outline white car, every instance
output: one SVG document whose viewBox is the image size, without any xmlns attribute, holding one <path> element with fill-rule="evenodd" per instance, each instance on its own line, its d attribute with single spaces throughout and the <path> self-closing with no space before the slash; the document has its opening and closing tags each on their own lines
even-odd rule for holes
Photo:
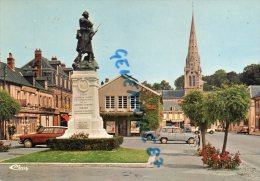
<svg viewBox="0 0 260 181">
<path fill-rule="evenodd" d="M 198 127 L 194 128 L 196 127 L 191 127 L 191 131 L 196 134 L 199 134 L 200 132 L 199 128 Z M 209 128 L 209 130 L 208 128 L 206 132 L 210 134 L 213 134 L 215 131 L 213 129 Z"/>
</svg>

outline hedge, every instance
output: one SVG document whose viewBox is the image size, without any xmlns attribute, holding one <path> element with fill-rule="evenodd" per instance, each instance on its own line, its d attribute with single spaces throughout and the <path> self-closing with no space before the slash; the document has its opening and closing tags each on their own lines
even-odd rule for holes
<svg viewBox="0 0 260 181">
<path fill-rule="evenodd" d="M 90 150 L 108 150 L 106 151 L 112 150 L 119 147 L 123 142 L 123 137 L 119 136 L 118 137 L 108 138 L 104 138 L 96 139 L 92 138 L 82 139 L 55 139 L 57 138 L 48 139 L 46 143 L 47 143 L 47 147 L 51 148 L 53 150 L 63 150 L 72 151 L 79 150 L 83 151 Z"/>
</svg>

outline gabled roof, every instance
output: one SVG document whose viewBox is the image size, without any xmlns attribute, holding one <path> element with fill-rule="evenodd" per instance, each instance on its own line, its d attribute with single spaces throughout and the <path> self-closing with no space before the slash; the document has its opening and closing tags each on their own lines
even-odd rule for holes
<svg viewBox="0 0 260 181">
<path fill-rule="evenodd" d="M 162 99 L 172 99 L 176 98 L 174 99 L 179 98 L 177 99 L 183 98 L 184 94 L 184 90 L 162 90 L 161 95 L 162 93 Z"/>
<path fill-rule="evenodd" d="M 250 87 L 249 85 L 250 96 L 251 98 L 260 97 L 260 85 L 251 85 Z"/>
<path fill-rule="evenodd" d="M 134 82 L 138 85 L 144 88 L 145 89 L 150 91 L 158 96 L 160 96 L 160 94 L 146 86 L 145 86 L 139 82 L 138 81 L 137 79 L 133 78 L 133 77 L 126 74 L 122 74 L 124 75 L 120 75 L 116 77 L 110 81 L 106 83 L 99 87 L 99 89 L 101 89 L 114 81 L 122 77 L 129 79 Z"/>
<path fill-rule="evenodd" d="M 164 111 L 174 111 L 172 110 L 179 111 L 181 110 L 181 108 L 177 103 L 176 101 L 167 101 L 163 100 L 163 105 Z M 171 110 L 171 106 L 173 109 Z"/>
<path fill-rule="evenodd" d="M 44 57 L 41 58 L 42 62 L 42 68 L 43 72 L 46 71 L 52 71 L 56 72 L 56 69 L 50 64 L 53 64 L 54 61 L 52 61 Z M 21 69 L 26 70 L 31 68 L 35 66 L 34 65 L 35 59 L 32 59 L 32 60 L 28 62 L 28 63 L 21 67 Z M 58 67 L 59 71 L 59 73 L 65 76 L 68 76 L 64 71 L 62 67 Z M 55 61 L 58 62 L 60 63 L 60 61 Z"/>
<path fill-rule="evenodd" d="M 4 78 L 5 77 L 6 82 L 10 82 L 15 84 L 22 85 L 30 87 L 35 87 L 27 81 L 23 76 L 22 74 L 22 70 L 18 68 L 15 68 L 15 71 L 14 71 L 7 66 L 6 65 L 6 63 L 0 62 L 0 80 L 4 81 Z M 4 76 L 5 70 L 4 72 L 5 65 L 6 67 L 6 76 Z"/>
</svg>

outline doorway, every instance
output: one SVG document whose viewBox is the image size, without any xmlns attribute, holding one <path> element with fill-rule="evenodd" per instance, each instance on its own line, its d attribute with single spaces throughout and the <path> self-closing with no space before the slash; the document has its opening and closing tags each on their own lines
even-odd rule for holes
<svg viewBox="0 0 260 181">
<path fill-rule="evenodd" d="M 127 136 L 127 120 L 120 120 L 119 123 L 119 128 L 118 132 L 120 136 Z"/>
</svg>

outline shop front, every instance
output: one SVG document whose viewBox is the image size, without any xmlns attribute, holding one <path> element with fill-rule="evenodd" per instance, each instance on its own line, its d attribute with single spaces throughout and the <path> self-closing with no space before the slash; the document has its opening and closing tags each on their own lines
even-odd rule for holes
<svg viewBox="0 0 260 181">
<path fill-rule="evenodd" d="M 106 129 L 107 133 L 112 135 L 119 136 L 140 136 L 140 130 L 138 121 L 133 120 L 133 117 L 131 116 L 112 116 L 114 117 L 107 118 L 103 118 L 104 124 L 104 128 Z"/>
</svg>

